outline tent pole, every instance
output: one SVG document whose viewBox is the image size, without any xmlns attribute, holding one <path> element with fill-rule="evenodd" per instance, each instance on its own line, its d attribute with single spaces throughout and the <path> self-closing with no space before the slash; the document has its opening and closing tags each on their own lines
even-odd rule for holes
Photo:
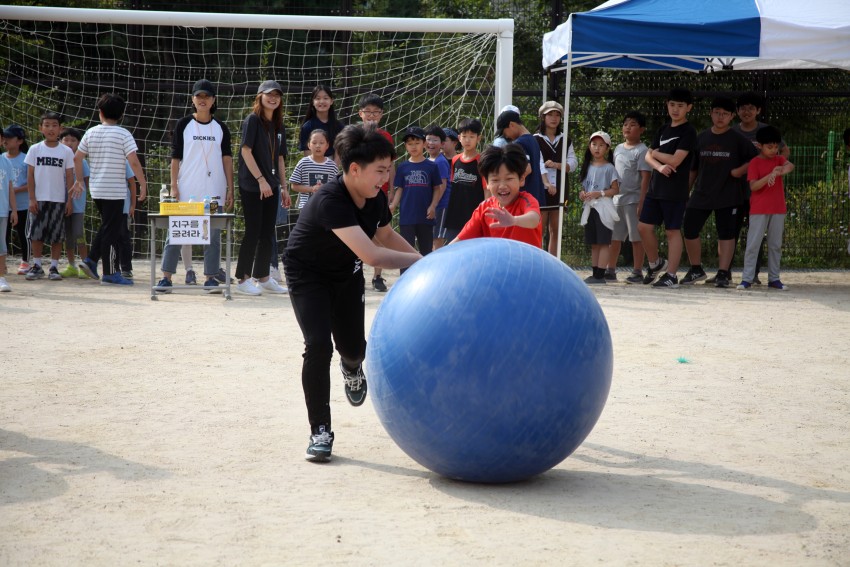
<svg viewBox="0 0 850 567">
<path fill-rule="evenodd" d="M 558 259 L 561 260 L 562 254 L 562 247 L 564 231 L 565 195 L 568 193 L 567 188 L 567 171 L 566 173 L 569 130 L 572 58 L 571 39 L 568 53 L 566 71 L 564 107 L 564 114 L 563 118 L 564 122 L 560 177 L 561 177 L 558 216 L 558 224 L 560 236 L 558 240 L 556 250 Z"/>
</svg>

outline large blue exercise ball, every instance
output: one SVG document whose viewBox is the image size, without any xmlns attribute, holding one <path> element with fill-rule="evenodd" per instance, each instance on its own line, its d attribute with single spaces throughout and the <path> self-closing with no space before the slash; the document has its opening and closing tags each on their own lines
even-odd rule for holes
<svg viewBox="0 0 850 567">
<path fill-rule="evenodd" d="M 374 318 L 365 357 L 370 394 L 378 416 L 388 433 L 404 452 L 423 466 L 445 477 L 473 482 L 496 483 L 518 481 L 546 471 L 568 457 L 589 434 L 601 414 L 609 392 L 613 367 L 612 343 L 608 325 L 596 298 L 573 271 L 543 250 L 513 240 L 485 238 L 455 243 L 423 258 L 404 274 L 385 297 Z"/>
</svg>

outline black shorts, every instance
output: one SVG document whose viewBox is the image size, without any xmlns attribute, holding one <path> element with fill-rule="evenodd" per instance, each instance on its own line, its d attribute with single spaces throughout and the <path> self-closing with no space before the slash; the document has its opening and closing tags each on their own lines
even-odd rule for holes
<svg viewBox="0 0 850 567">
<path fill-rule="evenodd" d="M 584 236 L 585 244 L 592 245 L 610 245 L 612 238 L 612 229 L 607 228 L 603 223 L 598 213 L 595 209 L 591 208 L 587 223 L 584 227 Z"/>
<path fill-rule="evenodd" d="M 65 225 L 64 221 L 65 203 L 41 201 L 38 204 L 38 213 L 35 215 L 29 215 L 27 221 L 27 237 L 33 241 L 38 241 L 49 245 L 63 242 L 65 235 Z"/>
<path fill-rule="evenodd" d="M 673 201 L 657 199 L 646 195 L 640 217 L 638 222 L 658 226 L 663 225 L 666 230 L 676 230 L 681 228 L 686 206 L 686 201 Z"/>
<path fill-rule="evenodd" d="M 690 240 L 697 239 L 701 231 L 712 212 L 714 213 L 716 226 L 719 240 L 731 240 L 737 237 L 739 225 L 739 217 L 742 212 L 740 207 L 727 207 L 713 210 L 687 208 L 686 211 L 683 224 L 683 234 L 685 239 Z"/>
</svg>

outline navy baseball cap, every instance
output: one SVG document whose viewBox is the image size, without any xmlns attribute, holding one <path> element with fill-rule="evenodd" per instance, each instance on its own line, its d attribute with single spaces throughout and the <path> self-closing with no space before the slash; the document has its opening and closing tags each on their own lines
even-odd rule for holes
<svg viewBox="0 0 850 567">
<path fill-rule="evenodd" d="M 458 134 L 454 129 L 450 128 L 443 128 L 443 131 L 446 137 L 454 140 L 457 141 L 459 140 L 459 136 Z"/>
<path fill-rule="evenodd" d="M 17 125 L 10 125 L 9 127 L 3 130 L 3 137 L 14 137 L 22 139 L 25 139 L 25 132 L 21 126 Z"/>
<path fill-rule="evenodd" d="M 426 135 L 424 129 L 420 127 L 416 126 L 412 126 L 407 128 L 404 134 L 404 141 L 411 137 L 420 139 L 424 141 L 426 139 Z"/>
</svg>

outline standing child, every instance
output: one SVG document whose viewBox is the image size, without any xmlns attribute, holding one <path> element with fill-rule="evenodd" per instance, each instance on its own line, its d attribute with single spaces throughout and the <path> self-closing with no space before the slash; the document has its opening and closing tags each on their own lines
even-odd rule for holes
<svg viewBox="0 0 850 567">
<path fill-rule="evenodd" d="M 4 130 L 3 134 L 6 151 L 3 157 L 8 160 L 12 168 L 12 189 L 18 220 L 15 229 L 20 249 L 21 261 L 17 271 L 17 275 L 25 275 L 30 268 L 31 245 L 26 236 L 29 202 L 27 183 L 27 167 L 25 160 L 29 147 L 24 129 L 18 125 L 12 125 Z M 12 249 L 12 224 L 7 229 L 7 244 L 10 250 Z"/>
<path fill-rule="evenodd" d="M 591 245 L 592 257 L 592 274 L 583 281 L 589 284 L 606 284 L 605 273 L 612 236 L 612 228 L 617 217 L 612 198 L 619 193 L 619 184 L 617 171 L 613 164 L 610 136 L 601 130 L 591 134 L 589 145 L 586 150 L 580 173 L 582 188 L 579 193 L 579 199 L 585 203 L 581 221 L 584 226 L 585 243 Z"/>
<path fill-rule="evenodd" d="M 299 216 L 284 253 L 284 269 L 294 313 L 304 337 L 305 348 L 301 377 L 310 428 L 310 439 L 305 458 L 311 461 L 322 462 L 330 459 L 334 440 L 330 406 L 330 366 L 334 344 L 340 356 L 340 366 L 349 403 L 357 407 L 365 401 L 368 386 L 362 368 L 366 347 L 363 263 L 388 268 L 406 268 L 421 257 L 406 241 L 393 231 L 386 196 L 379 188 L 387 181 L 395 153 L 392 144 L 372 126 L 347 126 L 338 136 L 335 143 L 343 173 L 326 184 L 310 200 Z"/>
<path fill-rule="evenodd" d="M 478 146 L 483 130 L 483 125 L 479 120 L 467 118 L 461 121 L 458 128 L 462 152 L 451 160 L 452 167 L 450 180 L 452 184 L 452 190 L 446 210 L 446 223 L 445 240 L 448 244 L 458 235 L 481 202 L 490 197 L 485 178 L 479 173 L 479 165 L 480 155 L 478 151 Z"/>
<path fill-rule="evenodd" d="M 696 130 L 688 121 L 687 115 L 693 107 L 693 98 L 689 90 L 677 88 L 669 92 L 666 103 L 667 111 L 671 121 L 660 129 L 646 154 L 646 161 L 653 169 L 649 188 L 639 218 L 639 230 L 649 264 L 643 283 L 658 288 L 678 288 L 677 272 L 683 249 L 681 228 L 689 192 L 689 177 L 693 152 L 696 147 Z M 662 225 L 665 229 L 669 253 L 669 261 L 660 256 L 655 227 Z M 665 272 L 654 284 L 655 277 Z"/>
<path fill-rule="evenodd" d="M 760 145 L 760 154 L 749 163 L 747 177 L 751 190 L 750 215 L 742 281 L 736 288 L 743 291 L 751 288 L 755 273 L 756 258 L 766 231 L 767 235 L 768 261 L 768 288 L 785 290 L 789 288 L 780 281 L 780 265 L 785 216 L 787 211 L 782 177 L 794 171 L 794 165 L 778 153 L 782 138 L 778 129 L 768 125 L 757 132 L 757 140 Z"/>
<path fill-rule="evenodd" d="M 394 140 L 392 134 L 379 126 L 383 116 L 384 108 L 384 102 L 381 97 L 373 93 L 370 93 L 363 96 L 359 102 L 359 109 L 358 114 L 361 120 L 364 125 L 373 125 L 377 128 L 377 132 L 386 138 L 391 145 L 394 145 Z M 372 282 L 373 289 L 380 292 L 385 292 L 388 290 L 385 280 L 382 276 L 382 267 L 375 267 Z M 390 183 L 395 179 L 395 165 L 393 164 L 390 169 L 388 180 L 381 188 L 387 197 L 390 203 L 393 199 Z"/>
<path fill-rule="evenodd" d="M 30 148 L 25 161 L 28 167 L 29 213 L 27 235 L 31 242 L 33 255 L 33 264 L 26 276 L 27 280 L 41 279 L 45 273 L 41 265 L 44 244 L 50 245 L 51 261 L 48 278 L 52 280 L 62 280 L 58 267 L 64 236 L 64 215 L 66 207 L 82 190 L 81 186 L 75 188 L 69 193 L 68 189 L 73 183 L 72 171 L 74 164 L 74 154 L 66 145 L 58 143 L 61 130 L 60 116 L 52 111 L 41 115 L 40 128 L 44 140 Z"/>
<path fill-rule="evenodd" d="M 545 203 L 549 184 L 548 178 L 544 179 L 542 169 L 543 162 L 538 143 L 524 125 L 518 112 L 513 110 L 507 110 L 500 113 L 497 119 L 497 127 L 507 141 L 516 143 L 525 148 L 530 170 L 530 174 L 526 177 L 524 188 L 540 203 Z"/>
<path fill-rule="evenodd" d="M 303 152 L 304 157 L 310 156 L 312 152 L 308 145 L 312 132 L 318 129 L 323 130 L 326 134 L 328 145 L 325 149 L 325 155 L 333 160 L 335 155 L 333 145 L 336 135 L 344 128 L 344 124 L 337 119 L 334 107 L 334 95 L 328 86 L 320 84 L 313 89 L 299 134 L 299 144 L 298 149 Z"/>
<path fill-rule="evenodd" d="M 404 143 L 409 159 L 401 163 L 396 172 L 394 180 L 395 194 L 389 206 L 391 212 L 400 207 L 399 222 L 399 230 L 402 236 L 412 247 L 418 244 L 418 250 L 423 256 L 429 254 L 433 247 L 433 230 L 436 206 L 442 195 L 442 185 L 439 171 L 435 163 L 428 160 L 424 157 L 425 132 L 421 127 L 411 126 L 404 133 Z"/>
<path fill-rule="evenodd" d="M 324 185 L 336 177 L 338 173 L 337 165 L 326 153 L 329 146 L 329 138 L 327 132 L 315 128 L 309 136 L 308 147 L 310 151 L 310 155 L 299 160 L 289 180 L 293 190 L 299 194 L 296 207 L 300 210 L 304 208 L 310 198 Z"/>
<path fill-rule="evenodd" d="M 434 250 L 438 249 L 445 244 L 445 217 L 446 209 L 450 195 L 450 163 L 442 152 L 446 139 L 446 135 L 442 128 L 432 125 L 425 129 L 426 138 L 425 145 L 428 159 L 437 165 L 442 186 L 442 195 L 435 208 L 435 223 L 433 228 Z"/>
<path fill-rule="evenodd" d="M 84 189 L 77 198 L 73 198 L 66 209 L 65 226 L 65 243 L 68 266 L 60 273 L 63 278 L 75 278 L 87 279 L 85 273 L 76 268 L 76 256 L 77 252 L 80 258 L 88 257 L 88 249 L 85 241 L 84 228 L 84 220 L 87 194 L 89 189 L 89 168 L 87 160 L 83 160 Z M 81 132 L 75 128 L 66 128 L 60 135 L 60 142 L 69 147 L 75 154 L 83 135 Z"/>
<path fill-rule="evenodd" d="M 0 157 L 0 292 L 10 292 L 11 288 L 5 279 L 6 271 L 6 257 L 8 252 L 7 243 L 7 226 L 13 225 L 17 224 L 17 213 L 15 205 L 14 193 L 12 189 L 12 184 L 13 172 L 11 164 L 7 159 Z M 3 143 L 3 135 L 0 131 L 0 143 Z"/>
<path fill-rule="evenodd" d="M 80 264 L 80 268 L 90 277 L 98 279 L 97 260 L 104 258 L 101 284 L 132 285 L 133 282 L 112 271 L 112 264 L 109 260 L 112 249 L 116 247 L 120 236 L 123 206 L 126 197 L 127 185 L 125 173 L 125 162 L 129 161 L 140 188 L 139 200 L 143 201 L 147 194 L 147 183 L 136 152 L 138 147 L 131 133 L 117 124 L 124 114 L 125 102 L 120 96 L 109 93 L 101 96 L 96 103 L 101 123 L 85 133 L 75 156 L 76 177 L 75 189 L 82 189 L 83 171 L 82 162 L 88 155 L 90 168 L 90 191 L 101 218 L 101 224 L 87 258 Z"/>
<path fill-rule="evenodd" d="M 488 147 L 481 156 L 479 166 L 479 173 L 484 177 L 493 196 L 480 203 L 456 239 L 458 241 L 481 237 L 507 238 L 526 243 L 539 248 L 542 244 L 542 225 L 540 221 L 540 208 L 538 202 L 530 193 L 520 190 L 527 176 L 527 162 L 525 149 L 517 144 L 511 143 L 501 147 L 495 146 Z"/>
<path fill-rule="evenodd" d="M 608 266 L 605 275 L 606 280 L 616 280 L 616 265 L 622 245 L 627 235 L 631 243 L 633 256 L 633 271 L 625 280 L 629 284 L 642 283 L 643 277 L 642 268 L 645 254 L 638 226 L 638 220 L 648 189 L 652 169 L 644 159 L 648 148 L 641 141 L 641 137 L 645 131 L 645 117 L 640 112 L 632 111 L 625 114 L 622 131 L 625 142 L 618 145 L 614 150 L 614 162 L 619 180 L 619 193 L 613 200 L 619 220 L 615 222 L 609 252 Z"/>
</svg>

